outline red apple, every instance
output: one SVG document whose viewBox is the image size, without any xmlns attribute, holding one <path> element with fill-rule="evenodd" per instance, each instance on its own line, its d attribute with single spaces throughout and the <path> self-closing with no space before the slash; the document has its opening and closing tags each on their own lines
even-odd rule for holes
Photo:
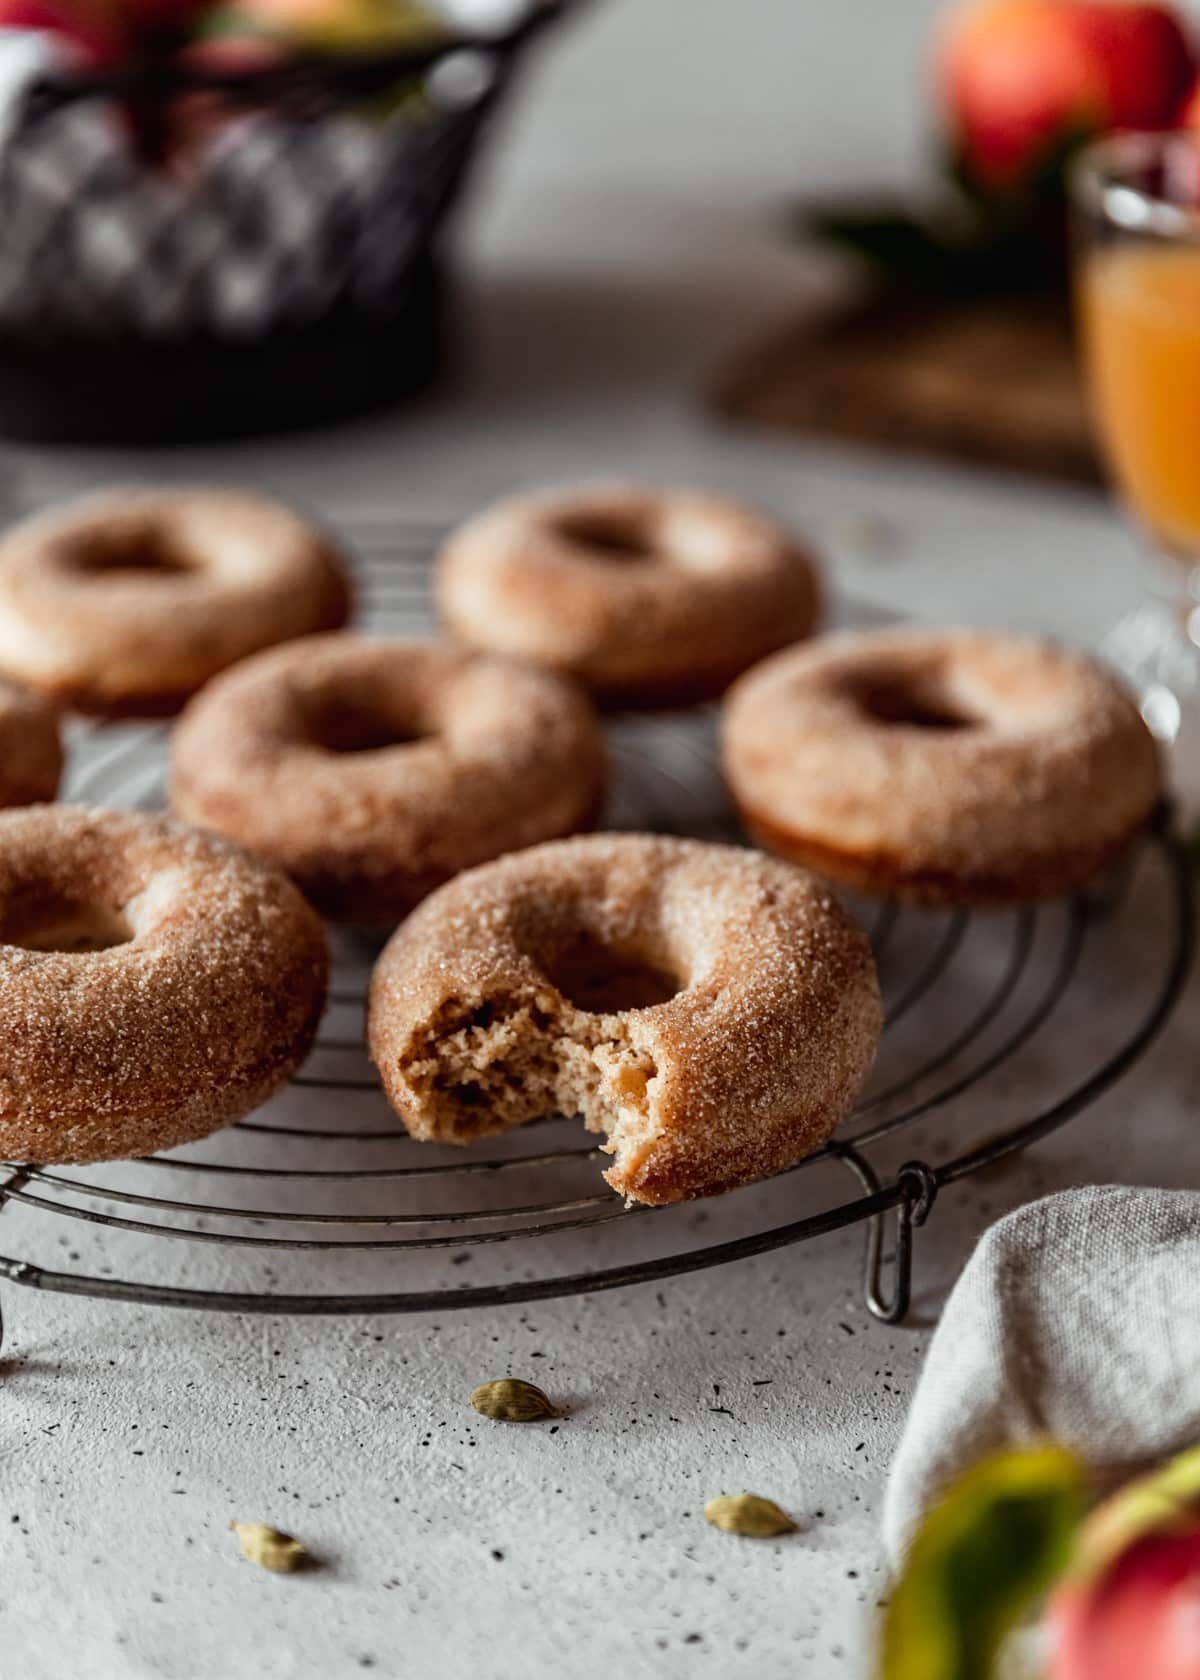
<svg viewBox="0 0 1200 1680">
<path fill-rule="evenodd" d="M 60 40 L 68 57 L 83 65 L 97 65 L 111 63 L 120 56 L 122 45 L 121 34 L 105 7 L 88 0 L 0 0 L 0 29 L 47 32 Z"/>
<path fill-rule="evenodd" d="M 1191 130 L 1200 130 L 1200 80 L 1192 85 L 1193 86 L 1185 101 L 1178 119 L 1178 126 Z"/>
<path fill-rule="evenodd" d="M 937 34 L 935 76 L 951 137 L 970 176 L 991 188 L 1012 188 L 1074 137 L 1111 128 L 1156 129 L 1173 125 L 1194 79 L 1195 65 L 1189 41 L 1175 12 L 1154 0 L 966 0 L 952 9 Z"/>
<path fill-rule="evenodd" d="M 1070 1567 L 1048 1604 L 1046 1618 L 1053 1644 L 1048 1680 L 1200 1680 L 1200 1447 L 1175 1456 L 1162 1467 L 1127 1484 L 1088 1515 L 1078 1534 Z"/>
<path fill-rule="evenodd" d="M 152 44 L 155 40 L 171 43 L 184 37 L 190 30 L 200 13 L 207 9 L 211 0 L 108 0 L 111 12 L 119 27 L 134 41 L 145 45 L 147 40 Z"/>
<path fill-rule="evenodd" d="M 1200 1522 L 1187 1533 L 1153 1533 L 1135 1542 L 1096 1582 L 1069 1580 L 1053 1597 L 1047 1616 L 1054 1646 L 1048 1680 L 1200 1680 L 1200 1526 Z"/>
<path fill-rule="evenodd" d="M 242 100 L 232 100 L 216 90 L 201 89 L 176 96 L 171 102 L 168 153 L 175 173 L 184 177 L 202 161 L 208 147 L 236 115 L 253 107 Z M 188 43 L 179 57 L 182 63 L 193 70 L 237 77 L 269 69 L 285 61 L 289 55 L 287 47 L 257 35 L 228 33 Z M 246 94 L 253 94 L 254 89 L 248 82 Z"/>
</svg>

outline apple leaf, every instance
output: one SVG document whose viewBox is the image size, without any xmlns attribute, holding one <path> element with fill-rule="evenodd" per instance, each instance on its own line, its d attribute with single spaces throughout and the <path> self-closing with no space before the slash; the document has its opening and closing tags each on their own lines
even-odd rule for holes
<svg viewBox="0 0 1200 1680">
<path fill-rule="evenodd" d="M 988 1680 L 1003 1639 L 1022 1620 L 1066 1566 L 1085 1505 L 1085 1473 L 1079 1460 L 1064 1448 L 1048 1445 L 1001 1452 L 984 1460 L 955 1482 L 920 1524 L 888 1606 L 883 1625 L 880 1680 Z"/>
<path fill-rule="evenodd" d="M 849 251 L 870 265 L 885 282 L 912 290 L 954 298 L 1065 290 L 1068 262 L 1066 182 L 1073 159 L 1096 131 L 1077 125 L 1054 136 L 1013 182 L 998 186 L 978 177 L 963 151 L 952 149 L 938 154 L 933 188 L 918 201 L 889 198 L 853 199 L 796 206 L 792 224 L 801 233 Z"/>
<path fill-rule="evenodd" d="M 1022 224 L 977 216 L 974 206 L 946 201 L 912 209 L 899 203 L 857 201 L 800 206 L 792 222 L 802 234 L 841 248 L 866 262 L 883 282 L 917 292 L 955 298 L 1051 290 L 1057 283 L 1058 269 Z"/>
</svg>

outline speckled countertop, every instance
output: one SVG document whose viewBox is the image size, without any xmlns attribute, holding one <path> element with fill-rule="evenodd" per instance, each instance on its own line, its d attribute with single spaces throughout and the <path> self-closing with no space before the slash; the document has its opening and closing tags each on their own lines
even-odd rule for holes
<svg viewBox="0 0 1200 1680">
<path fill-rule="evenodd" d="M 1200 1177 L 1193 993 L 1150 1059 L 1087 1116 L 1007 1171 L 946 1194 L 919 1242 L 913 1320 L 900 1330 L 876 1325 L 859 1301 L 860 1232 L 847 1231 L 736 1266 L 608 1295 L 414 1319 L 277 1321 L 171 1313 L 0 1289 L 8 1330 L 0 1368 L 0 1673 L 8 1680 L 340 1680 L 351 1675 L 526 1680 L 533 1676 L 866 1676 L 872 1611 L 885 1589 L 875 1533 L 882 1480 L 939 1302 L 981 1228 L 1008 1206 L 1059 1185 L 1098 1178 L 1192 1184 Z M 1092 641 L 1137 593 L 1131 544 L 1101 497 L 727 433 L 704 419 L 695 397 L 715 365 L 828 277 L 774 237 L 770 214 L 791 189 L 912 176 L 920 156 L 911 85 L 931 0 L 852 0 L 825 10 L 773 0 L 690 0 L 685 31 L 672 0 L 610 0 L 542 58 L 493 163 L 463 243 L 462 356 L 443 392 L 406 417 L 282 445 L 151 459 L 11 451 L 6 482 L 32 501 L 119 475 L 238 477 L 300 497 L 335 520 L 405 507 L 434 520 L 517 483 L 631 469 L 713 483 L 771 503 L 825 543 L 843 589 L 918 616 L 1052 629 Z M 519 1429 L 486 1424 L 467 1405 L 475 1383 L 510 1370 L 542 1383 L 567 1410 L 561 1424 Z M 798 1517 L 797 1535 L 755 1545 L 716 1533 L 699 1516 L 708 1496 L 745 1487 L 774 1496 Z M 273 1578 L 242 1561 L 226 1525 L 233 1519 L 269 1520 L 302 1536 L 322 1565 L 307 1575 Z M 1096 979 L 1095 996 L 1064 1038 L 1045 1041 L 1027 1076 L 1040 1084 L 1105 1025 L 1105 1011 L 1131 982 L 1124 961 Z M 119 1270 L 125 1238 L 102 1234 L 88 1255 Z M 1034 1096 L 1019 1083 L 1003 1093 L 1018 1113 Z M 1141 943 L 1153 951 L 1159 935 L 1147 909 Z"/>
</svg>

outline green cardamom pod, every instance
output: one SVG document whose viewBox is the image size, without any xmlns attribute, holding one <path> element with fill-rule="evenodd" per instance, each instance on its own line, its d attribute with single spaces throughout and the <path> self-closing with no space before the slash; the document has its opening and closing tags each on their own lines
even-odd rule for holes
<svg viewBox="0 0 1200 1680">
<path fill-rule="evenodd" d="M 725 1532 L 755 1538 L 770 1538 L 796 1531 L 797 1525 L 773 1500 L 744 1492 L 735 1496 L 719 1496 L 709 1501 L 704 1508 L 705 1519 L 712 1525 Z"/>
<path fill-rule="evenodd" d="M 527 1422 L 554 1418 L 560 1415 L 546 1394 L 534 1385 L 519 1379 L 506 1378 L 487 1382 L 475 1388 L 471 1395 L 471 1404 L 478 1413 L 491 1419 L 502 1421 Z"/>
<path fill-rule="evenodd" d="M 237 1536 L 244 1556 L 250 1561 L 269 1570 L 284 1573 L 292 1572 L 304 1566 L 310 1555 L 302 1542 L 264 1523 L 230 1522 L 230 1527 Z"/>
</svg>

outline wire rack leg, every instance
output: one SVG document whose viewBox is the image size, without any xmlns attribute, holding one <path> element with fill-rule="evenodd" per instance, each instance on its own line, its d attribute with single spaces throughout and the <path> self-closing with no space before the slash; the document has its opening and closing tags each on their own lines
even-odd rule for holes
<svg viewBox="0 0 1200 1680">
<path fill-rule="evenodd" d="M 20 1188 L 27 1181 L 28 1174 L 21 1169 L 15 1169 L 0 1185 L 0 1214 L 9 1206 L 6 1193 L 12 1187 Z M 0 1353 L 3 1352 L 6 1330 L 2 1301 L 0 1301 Z M 28 1269 L 17 1262 L 18 1273 Z"/>
<path fill-rule="evenodd" d="M 867 1222 L 863 1291 L 867 1308 L 879 1321 L 898 1325 L 907 1317 L 911 1300 L 913 1230 L 927 1218 L 938 1189 L 936 1175 L 924 1162 L 915 1161 L 904 1164 L 895 1180 L 901 1196 L 896 1208 L 895 1239 L 891 1255 L 885 1257 L 884 1247 L 886 1212 L 876 1213 Z M 851 1145 L 842 1145 L 833 1149 L 869 1195 L 880 1192 L 882 1184 L 872 1165 Z M 891 1266 L 890 1286 L 885 1280 L 885 1268 Z"/>
</svg>

